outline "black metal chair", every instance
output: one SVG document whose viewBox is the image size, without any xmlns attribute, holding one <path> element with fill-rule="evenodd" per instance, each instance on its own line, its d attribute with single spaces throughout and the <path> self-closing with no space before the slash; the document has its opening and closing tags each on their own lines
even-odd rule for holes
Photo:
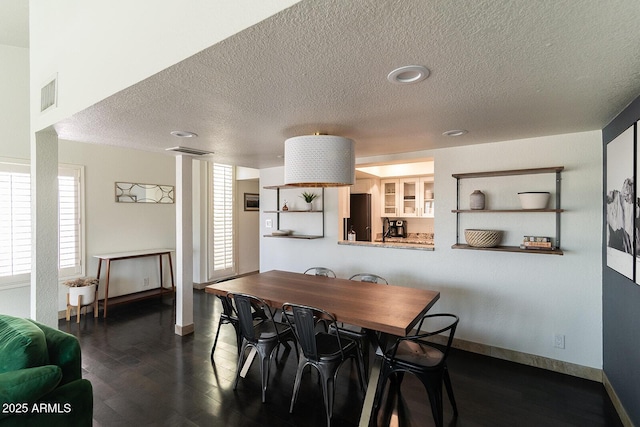
<svg viewBox="0 0 640 427">
<path fill-rule="evenodd" d="M 443 409 L 442 384 L 444 383 L 455 417 L 458 413 L 450 377 L 446 361 L 459 320 L 458 316 L 451 314 L 431 314 L 423 316 L 420 321 L 415 335 L 398 338 L 393 346 L 384 353 L 382 366 L 375 398 L 374 405 L 376 415 L 380 406 L 380 402 L 387 380 L 394 375 L 397 389 L 399 392 L 404 373 L 408 372 L 415 375 L 424 385 L 428 395 L 434 420 L 437 427 L 443 427 Z M 441 335 L 446 338 L 446 344 L 438 344 L 426 338 Z M 428 326 L 429 332 L 420 332 L 423 326 Z"/>
<path fill-rule="evenodd" d="M 315 275 L 319 276 L 323 276 L 332 278 L 336 278 L 336 275 L 331 269 L 323 267 L 313 267 L 308 269 L 303 273 L 306 274 Z"/>
<path fill-rule="evenodd" d="M 362 282 L 375 283 L 384 284 L 388 285 L 388 281 L 382 277 L 375 274 L 369 273 L 359 273 L 350 277 L 349 280 L 362 281 Z"/>
<path fill-rule="evenodd" d="M 365 372 L 368 372 L 369 352 L 369 346 L 370 340 L 368 331 L 358 326 L 346 324 L 339 324 L 339 331 L 344 335 L 356 341 L 360 347 L 363 357 L 365 368 Z M 358 281 L 369 283 L 375 283 L 388 285 L 388 281 L 382 277 L 372 273 L 359 273 L 350 277 L 349 280 Z"/>
<path fill-rule="evenodd" d="M 228 296 L 222 296 L 218 296 L 222 304 L 222 311 L 219 318 L 217 330 L 211 352 L 211 362 L 214 363 L 214 353 L 216 348 L 221 326 L 225 324 L 230 324 L 234 327 L 236 335 L 237 347 L 238 354 L 240 354 L 241 344 L 241 335 L 240 331 L 239 320 L 233 308 L 232 302 Z"/>
<path fill-rule="evenodd" d="M 242 340 L 237 369 L 236 378 L 232 389 L 236 390 L 245 358 L 246 350 L 250 347 L 255 348 L 260 360 L 260 366 L 262 390 L 262 402 L 266 402 L 266 392 L 268 384 L 270 365 L 274 350 L 277 350 L 280 344 L 290 347 L 286 342 L 295 340 L 291 328 L 287 325 L 275 321 L 271 310 L 264 300 L 252 295 L 238 293 L 228 295 L 233 299 L 238 317 Z M 255 320 L 254 315 L 256 309 L 266 314 L 266 319 Z"/>
<path fill-rule="evenodd" d="M 316 332 L 316 326 L 318 322 L 325 322 L 336 326 L 336 320 L 334 316 L 326 311 L 318 308 L 295 304 L 285 303 L 282 308 L 284 312 L 290 314 L 284 318 L 289 322 L 301 350 L 294 386 L 290 409 L 292 414 L 298 394 L 304 369 L 308 365 L 314 367 L 319 373 L 328 427 L 331 423 L 335 391 L 335 383 L 339 369 L 343 362 L 350 358 L 355 360 L 361 388 L 364 393 L 365 386 L 363 366 L 361 362 L 362 355 L 355 341 L 336 333 L 332 334 L 322 331 Z M 294 324 L 289 319 L 293 317 Z"/>
</svg>

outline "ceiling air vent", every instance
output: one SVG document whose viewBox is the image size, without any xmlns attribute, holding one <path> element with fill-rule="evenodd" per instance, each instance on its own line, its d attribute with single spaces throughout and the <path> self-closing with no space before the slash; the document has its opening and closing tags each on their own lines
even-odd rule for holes
<svg viewBox="0 0 640 427">
<path fill-rule="evenodd" d="M 57 74 L 51 79 L 41 89 L 41 113 L 49 109 L 57 106 Z"/>
<path fill-rule="evenodd" d="M 202 150 L 187 147 L 183 147 L 179 146 L 177 147 L 167 148 L 166 151 L 171 151 L 186 154 L 197 156 L 201 156 L 206 155 L 213 154 L 213 152 Z"/>
</svg>

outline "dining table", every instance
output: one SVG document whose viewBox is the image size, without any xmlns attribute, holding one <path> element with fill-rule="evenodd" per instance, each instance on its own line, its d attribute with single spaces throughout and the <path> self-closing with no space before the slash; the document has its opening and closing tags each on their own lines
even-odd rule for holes
<svg viewBox="0 0 640 427">
<path fill-rule="evenodd" d="M 223 296 L 240 293 L 254 295 L 266 301 L 272 308 L 281 308 L 284 303 L 293 303 L 321 308 L 333 314 L 337 321 L 361 327 L 367 330 L 380 332 L 384 336 L 405 336 L 412 330 L 423 316 L 438 300 L 441 294 L 437 291 L 419 288 L 363 282 L 277 270 L 271 270 L 215 283 L 205 287 L 205 292 Z M 381 349 L 377 343 L 376 356 L 371 364 L 368 384 L 359 423 L 361 427 L 369 426 L 371 419 L 375 394 L 382 361 Z"/>
</svg>

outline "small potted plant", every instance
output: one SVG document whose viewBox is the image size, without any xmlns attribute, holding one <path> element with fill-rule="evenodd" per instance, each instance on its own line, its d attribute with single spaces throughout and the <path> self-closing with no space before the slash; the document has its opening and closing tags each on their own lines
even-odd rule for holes
<svg viewBox="0 0 640 427">
<path fill-rule="evenodd" d="M 68 304 L 72 306 L 87 305 L 92 304 L 95 300 L 96 288 L 98 283 L 98 279 L 84 277 L 65 281 L 64 284 L 69 287 L 68 298 Z"/>
<path fill-rule="evenodd" d="M 300 196 L 304 199 L 307 204 L 307 210 L 311 211 L 313 209 L 312 202 L 319 196 L 315 193 L 312 193 L 304 191 Z"/>
</svg>

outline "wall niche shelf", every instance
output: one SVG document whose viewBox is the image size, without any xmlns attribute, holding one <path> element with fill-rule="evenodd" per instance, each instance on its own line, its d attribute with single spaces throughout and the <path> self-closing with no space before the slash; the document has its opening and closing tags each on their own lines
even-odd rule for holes
<svg viewBox="0 0 640 427">
<path fill-rule="evenodd" d="M 565 211 L 561 208 L 561 174 L 564 169 L 563 165 L 554 167 L 497 171 L 456 174 L 451 174 L 457 181 L 457 207 L 451 212 L 456 214 L 456 244 L 452 245 L 452 249 L 483 250 L 487 251 L 512 252 L 559 255 L 563 255 L 560 244 L 561 240 L 560 235 L 560 214 Z M 534 213 L 555 213 L 555 249 L 522 249 L 518 246 L 500 246 L 487 248 L 473 247 L 466 244 L 460 243 L 460 215 L 470 213 L 478 214 L 505 213 L 523 214 Z M 460 180 L 466 179 L 499 177 L 520 175 L 549 174 L 554 172 L 556 185 L 555 198 L 555 208 L 551 209 L 486 209 L 480 210 L 460 209 Z"/>
<path fill-rule="evenodd" d="M 324 238 L 324 188 L 321 188 L 321 194 L 318 198 L 322 204 L 322 209 L 304 210 L 297 210 L 293 209 L 285 210 L 266 210 L 262 213 L 267 213 L 276 214 L 276 230 L 280 230 L 280 214 L 321 214 L 322 224 L 322 234 L 318 235 L 293 234 L 285 235 L 280 235 L 266 234 L 262 237 L 277 238 L 302 239 L 307 239 L 307 240 Z M 272 190 L 276 190 L 276 207 L 281 207 L 280 191 L 284 189 L 302 189 L 306 187 L 302 187 L 287 185 L 278 185 L 274 186 L 265 186 L 264 189 Z"/>
</svg>

